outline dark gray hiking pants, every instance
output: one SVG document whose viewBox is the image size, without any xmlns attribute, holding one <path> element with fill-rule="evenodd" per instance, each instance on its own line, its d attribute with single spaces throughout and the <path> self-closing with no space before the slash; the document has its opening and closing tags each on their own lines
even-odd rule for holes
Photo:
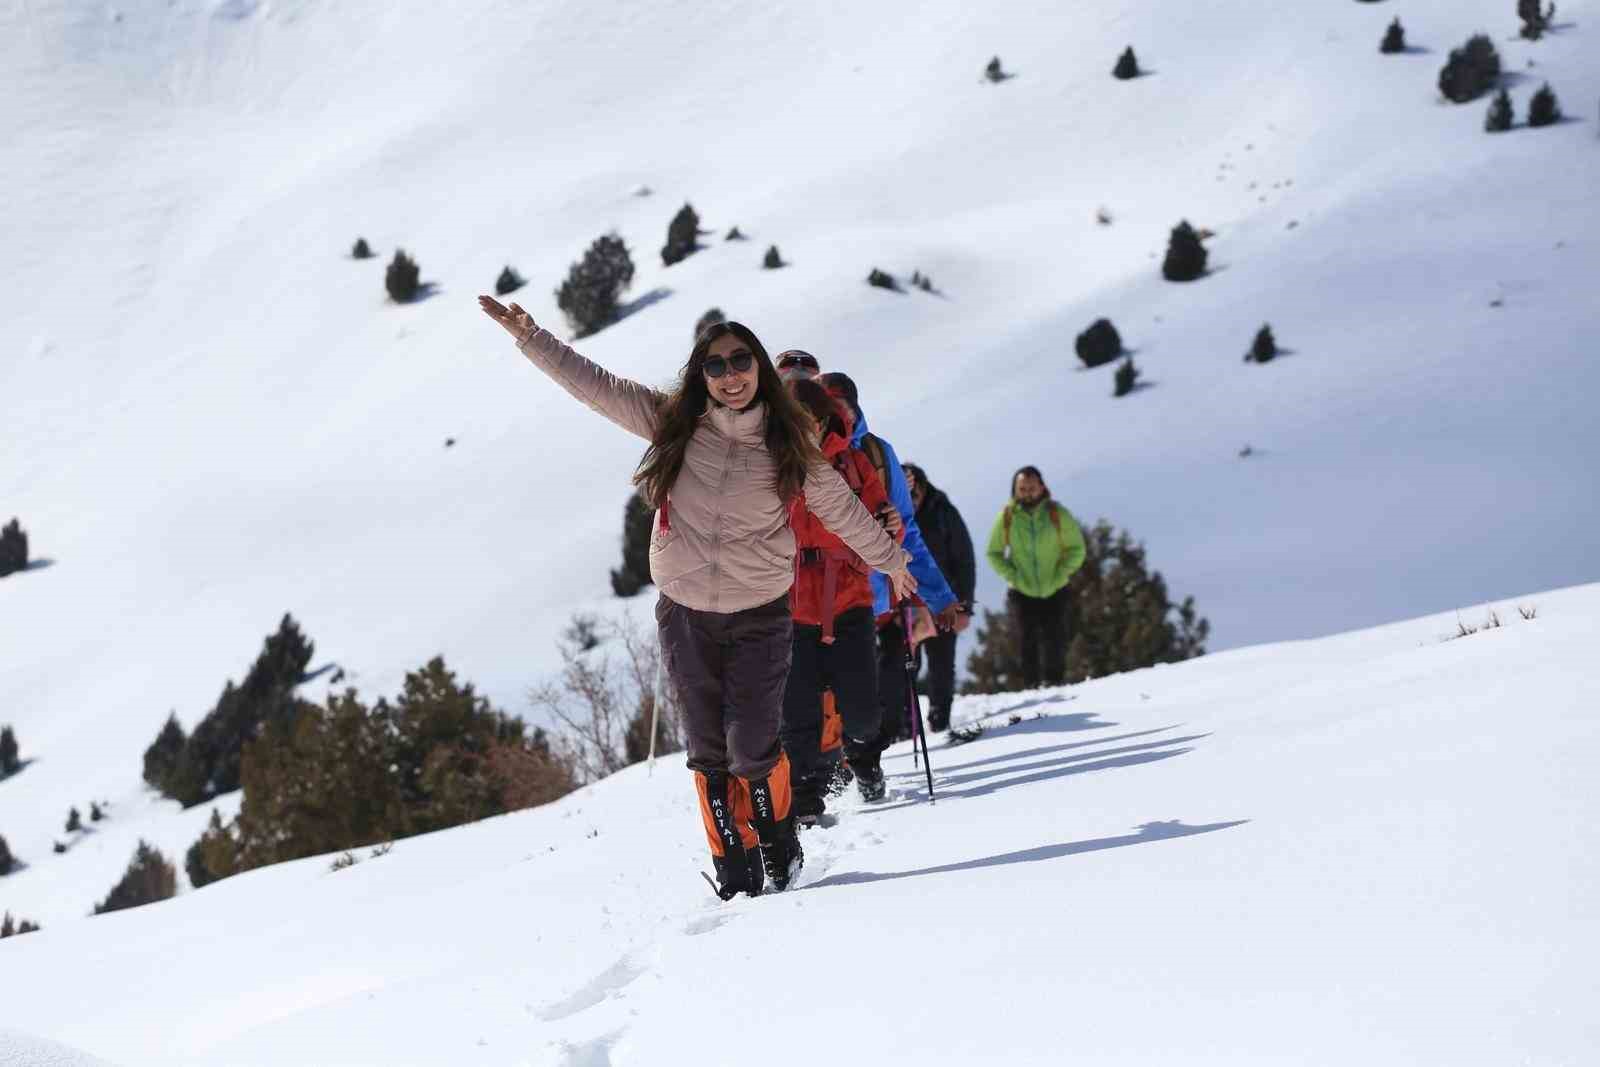
<svg viewBox="0 0 1600 1067">
<path fill-rule="evenodd" d="M 745 779 L 763 778 L 776 764 L 781 754 L 779 735 L 785 686 L 790 666 L 792 624 L 787 594 L 765 605 L 729 614 L 696 611 L 660 595 L 656 612 L 664 664 L 681 709 L 690 769 L 705 773 L 728 772 Z"/>
</svg>

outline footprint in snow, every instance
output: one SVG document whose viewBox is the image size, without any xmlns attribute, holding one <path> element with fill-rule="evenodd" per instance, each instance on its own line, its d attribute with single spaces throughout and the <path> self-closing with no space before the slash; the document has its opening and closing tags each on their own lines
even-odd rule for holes
<svg viewBox="0 0 1600 1067">
<path fill-rule="evenodd" d="M 537 1011 L 537 1016 L 547 1022 L 564 1019 L 594 1007 L 615 996 L 645 973 L 645 968 L 635 963 L 627 957 L 623 957 L 581 987 L 574 993 Z"/>
</svg>

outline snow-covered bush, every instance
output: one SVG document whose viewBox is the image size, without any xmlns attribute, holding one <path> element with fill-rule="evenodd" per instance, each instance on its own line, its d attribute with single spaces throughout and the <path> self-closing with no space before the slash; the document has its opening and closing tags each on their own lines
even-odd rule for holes
<svg viewBox="0 0 1600 1067">
<path fill-rule="evenodd" d="M 779 269 L 786 265 L 776 245 L 771 245 L 765 254 L 762 265 L 764 269 Z"/>
<path fill-rule="evenodd" d="M 1274 336 L 1269 324 L 1264 324 L 1258 332 L 1244 358 L 1246 362 L 1265 363 L 1277 356 L 1279 352 Z"/>
<path fill-rule="evenodd" d="M 1517 0 L 1517 14 L 1523 24 L 1520 30 L 1520 36 L 1529 40 L 1538 41 L 1550 26 L 1555 14 L 1555 3 L 1551 3 L 1545 8 L 1541 9 L 1540 0 Z"/>
<path fill-rule="evenodd" d="M 1139 372 L 1131 357 L 1124 359 L 1117 369 L 1114 379 L 1114 397 L 1122 397 L 1132 392 L 1137 384 Z"/>
<path fill-rule="evenodd" d="M 19 754 L 19 747 L 12 726 L 7 725 L 0 729 L 0 778 L 4 778 L 17 771 L 20 765 Z"/>
<path fill-rule="evenodd" d="M 699 217 L 690 204 L 686 203 L 670 221 L 666 243 L 660 252 L 664 265 L 669 266 L 681 261 L 698 249 Z"/>
<path fill-rule="evenodd" d="M 651 543 L 654 510 L 636 491 L 625 504 L 622 537 L 622 565 L 610 572 L 611 585 L 617 597 L 632 597 L 651 584 L 649 565 L 649 548 Z"/>
<path fill-rule="evenodd" d="M 28 565 L 28 539 L 26 534 L 21 528 L 18 520 L 14 518 L 0 530 L 0 578 L 24 570 Z"/>
<path fill-rule="evenodd" d="M 1485 118 L 1485 130 L 1492 133 L 1509 131 L 1512 127 L 1514 118 L 1512 101 L 1507 91 L 1503 88 L 1498 91 L 1489 108 Z"/>
<path fill-rule="evenodd" d="M 1163 277 L 1170 281 L 1188 282 L 1202 277 L 1206 271 L 1208 253 L 1195 229 L 1184 219 L 1172 230 L 1162 268 Z"/>
<path fill-rule="evenodd" d="M 1120 80 L 1129 80 L 1138 77 L 1141 72 L 1133 49 L 1130 44 L 1119 58 L 1113 69 L 1113 76 Z"/>
<path fill-rule="evenodd" d="M 374 254 L 367 242 L 364 238 L 358 238 L 353 246 L 351 254 L 352 258 L 360 260 L 363 259 L 373 258 Z"/>
<path fill-rule="evenodd" d="M 171 898 L 176 893 L 176 870 L 163 854 L 142 839 L 122 878 L 112 889 L 105 900 L 94 907 L 94 913 L 99 914 L 138 906 Z"/>
<path fill-rule="evenodd" d="M 508 264 L 497 278 L 495 285 L 496 294 L 502 296 L 512 293 L 526 284 L 525 279 Z"/>
<path fill-rule="evenodd" d="M 394 257 L 386 269 L 385 288 L 391 298 L 398 303 L 409 302 L 415 298 L 419 287 L 420 269 L 418 264 L 401 249 L 397 249 Z"/>
<path fill-rule="evenodd" d="M 1453 103 L 1466 103 L 1496 87 L 1501 71 L 1501 61 L 1492 41 L 1486 34 L 1476 34 L 1462 46 L 1453 50 L 1439 75 L 1438 84 L 1441 93 Z"/>
<path fill-rule="evenodd" d="M 573 264 L 566 279 L 555 293 L 558 308 L 562 311 L 577 337 L 588 337 L 616 320 L 620 295 L 631 283 L 635 268 L 627 248 L 619 236 L 613 233 L 596 238 L 579 262 Z"/>
<path fill-rule="evenodd" d="M 1119 333 L 1109 319 L 1099 318 L 1075 338 L 1075 352 L 1086 367 L 1096 367 L 1113 361 L 1123 353 L 1123 344 Z"/>
<path fill-rule="evenodd" d="M 1542 127 L 1552 125 L 1560 121 L 1562 114 L 1557 99 L 1547 82 L 1540 90 L 1535 93 L 1530 102 L 1528 117 L 1529 127 Z"/>
<path fill-rule="evenodd" d="M 1389 26 L 1380 44 L 1380 52 L 1384 54 L 1397 54 L 1406 52 L 1406 45 L 1404 29 L 1398 16 Z"/>
</svg>

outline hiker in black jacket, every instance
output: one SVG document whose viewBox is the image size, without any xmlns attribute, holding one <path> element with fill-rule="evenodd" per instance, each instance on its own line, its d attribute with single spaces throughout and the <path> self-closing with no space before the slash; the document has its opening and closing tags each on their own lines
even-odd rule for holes
<svg viewBox="0 0 1600 1067">
<path fill-rule="evenodd" d="M 926 688 L 930 704 L 928 718 L 929 727 L 935 731 L 948 729 L 954 693 L 957 636 L 970 622 L 975 586 L 975 557 L 973 545 L 962 517 L 945 493 L 930 483 L 924 470 L 917 465 L 907 463 L 902 466 L 915 508 L 916 519 L 933 559 L 949 582 L 958 602 L 959 613 L 952 629 L 940 631 L 937 636 L 923 641 L 918 647 L 919 665 L 924 651 L 927 657 Z"/>
</svg>

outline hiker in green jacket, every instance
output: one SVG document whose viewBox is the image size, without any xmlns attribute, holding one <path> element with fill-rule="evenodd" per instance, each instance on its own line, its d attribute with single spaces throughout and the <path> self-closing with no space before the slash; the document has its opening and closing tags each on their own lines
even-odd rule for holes
<svg viewBox="0 0 1600 1067">
<path fill-rule="evenodd" d="M 1064 683 L 1067 641 L 1067 586 L 1071 577 L 1083 563 L 1087 552 L 1081 529 L 1065 507 L 1053 500 L 1038 468 L 1026 465 L 1013 475 L 1011 499 L 994 522 L 986 554 L 992 566 L 1008 585 L 1007 607 L 1019 637 L 1023 680 L 1027 688 Z"/>
</svg>

